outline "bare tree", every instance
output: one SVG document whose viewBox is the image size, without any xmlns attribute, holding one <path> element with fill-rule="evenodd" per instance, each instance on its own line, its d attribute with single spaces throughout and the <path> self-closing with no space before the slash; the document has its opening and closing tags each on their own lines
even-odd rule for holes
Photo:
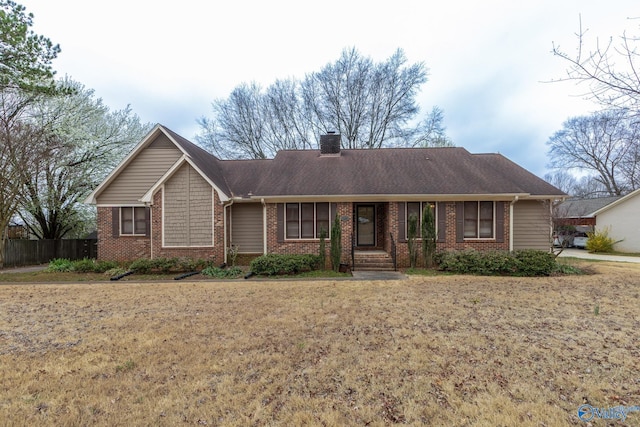
<svg viewBox="0 0 640 427">
<path fill-rule="evenodd" d="M 565 170 L 557 170 L 556 172 L 550 173 L 545 174 L 544 179 L 549 183 L 553 185 L 567 194 L 572 195 L 574 194 L 577 183 L 575 176 Z"/>
<path fill-rule="evenodd" d="M 629 175 L 625 174 L 625 168 L 629 167 L 629 157 L 637 154 L 639 141 L 639 130 L 637 122 L 630 120 L 626 110 L 610 110 L 586 116 L 571 118 L 564 122 L 563 129 L 555 133 L 548 141 L 549 153 L 551 159 L 550 166 L 558 170 L 581 170 L 591 174 L 605 189 L 608 195 L 622 195 L 634 189 Z M 637 176 L 637 170 L 632 172 L 633 176 Z"/>
<path fill-rule="evenodd" d="M 560 79 L 586 84 L 589 88 L 585 94 L 605 108 L 612 108 L 616 109 L 625 108 L 631 110 L 635 116 L 640 114 L 640 53 L 637 49 L 638 37 L 628 34 L 625 30 L 618 38 L 610 38 L 602 44 L 598 39 L 592 48 L 587 47 L 587 31 L 583 30 L 581 19 L 578 35 L 577 52 L 574 56 L 567 53 L 558 46 L 554 45 L 552 50 L 553 54 L 565 60 L 569 66 L 566 77 Z"/>
<path fill-rule="evenodd" d="M 233 90 L 228 100 L 222 99 L 215 100 L 212 105 L 214 114 L 214 119 L 201 118 L 199 122 L 204 131 L 198 138 L 199 142 L 207 149 L 218 156 L 224 158 L 251 158 L 262 159 L 267 158 L 270 152 L 264 141 L 265 120 L 263 112 L 261 89 L 255 82 L 250 85 L 244 84 Z"/>
<path fill-rule="evenodd" d="M 294 79 L 277 81 L 263 92 L 257 84 L 244 84 L 236 88 L 227 99 L 219 99 L 213 102 L 213 118 L 203 118 L 199 120 L 203 132 L 196 139 L 202 146 L 222 158 L 271 158 L 281 149 L 303 149 L 317 147 L 318 135 L 335 130 L 343 136 L 343 148 L 376 148 L 394 146 L 441 146 L 452 145 L 445 133 L 442 110 L 435 108 L 421 121 L 415 120 L 419 110 L 415 97 L 421 85 L 426 82 L 427 72 L 423 63 L 409 65 L 402 50 L 398 50 L 387 60 L 379 63 L 362 56 L 354 49 L 344 50 L 337 62 L 328 64 L 318 72 L 308 74 L 301 82 Z"/>
<path fill-rule="evenodd" d="M 344 148 L 377 148 L 394 145 L 406 145 L 413 134 L 406 126 L 420 111 L 415 99 L 419 86 L 427 81 L 427 71 L 423 63 L 406 66 L 407 61 L 403 51 L 399 49 L 386 61 L 376 64 L 369 58 L 362 57 L 354 48 L 344 51 L 338 61 L 327 65 L 320 71 L 307 76 L 302 85 L 302 93 L 307 108 L 313 115 L 312 121 L 317 124 L 318 131 L 335 130 L 342 135 Z"/>
</svg>

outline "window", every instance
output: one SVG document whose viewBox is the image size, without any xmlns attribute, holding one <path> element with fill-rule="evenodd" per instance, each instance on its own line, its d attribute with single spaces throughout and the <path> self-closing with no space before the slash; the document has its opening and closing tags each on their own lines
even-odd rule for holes
<svg viewBox="0 0 640 427">
<path fill-rule="evenodd" d="M 473 201 L 471 202 L 464 202 L 464 238 L 494 238 L 494 202 L 488 201 L 477 202 Z"/>
<path fill-rule="evenodd" d="M 120 235 L 146 235 L 147 226 L 146 209 L 145 207 L 122 207 L 120 210 Z"/>
<path fill-rule="evenodd" d="M 330 217 L 330 203 L 286 203 L 285 213 L 286 235 L 286 239 L 310 239 L 319 238 L 323 230 L 325 238 L 329 236 Z"/>
<path fill-rule="evenodd" d="M 434 218 L 434 224 L 437 225 L 436 212 L 436 202 L 406 202 L 406 236 L 408 236 L 408 229 L 409 219 L 411 215 L 416 215 L 418 220 L 417 225 L 417 237 L 421 239 L 422 225 L 422 217 L 424 210 L 427 206 L 431 206 Z M 436 233 L 437 236 L 437 230 Z"/>
</svg>

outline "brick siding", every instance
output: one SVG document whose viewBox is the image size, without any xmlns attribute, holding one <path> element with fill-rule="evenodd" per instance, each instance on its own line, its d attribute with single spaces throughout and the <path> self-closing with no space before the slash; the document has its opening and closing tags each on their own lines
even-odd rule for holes
<svg viewBox="0 0 640 427">
<path fill-rule="evenodd" d="M 224 213 L 218 196 L 215 192 L 214 247 L 162 248 L 162 191 L 158 191 L 154 197 L 154 203 L 152 207 L 152 216 L 151 237 L 125 237 L 113 238 L 111 234 L 111 208 L 98 208 L 98 259 L 129 260 L 146 257 L 188 257 L 212 260 L 216 264 L 224 263 Z M 509 203 L 503 203 L 504 215 L 504 227 L 503 242 L 498 242 L 493 239 L 466 240 L 462 242 L 456 242 L 456 202 L 439 202 L 446 203 L 446 241 L 437 243 L 437 251 L 473 249 L 478 250 L 509 250 Z M 397 263 L 398 267 L 409 267 L 408 243 L 399 241 L 398 202 L 390 202 L 377 205 L 376 209 L 379 221 L 377 245 L 383 247 L 385 251 L 391 252 L 390 232 L 396 244 Z M 318 254 L 320 242 L 316 239 L 307 239 L 278 241 L 277 204 L 269 202 L 266 206 L 267 212 L 267 252 L 282 254 Z M 338 214 L 342 220 L 342 252 L 341 263 L 351 264 L 351 241 L 354 230 L 353 225 L 354 205 L 350 202 L 338 202 L 337 207 Z M 330 241 L 329 236 L 326 241 L 327 262 L 329 262 Z M 240 262 L 249 261 L 251 257 L 246 260 L 239 258 Z"/>
<path fill-rule="evenodd" d="M 214 247 L 204 247 L 162 248 L 162 189 L 154 195 L 153 204 L 151 208 L 151 237 L 137 236 L 128 236 L 112 237 L 112 207 L 98 207 L 98 260 L 131 261 L 142 258 L 164 258 L 181 257 L 210 260 L 216 264 L 221 264 L 224 260 L 224 218 L 223 209 L 216 191 L 214 194 Z"/>
</svg>

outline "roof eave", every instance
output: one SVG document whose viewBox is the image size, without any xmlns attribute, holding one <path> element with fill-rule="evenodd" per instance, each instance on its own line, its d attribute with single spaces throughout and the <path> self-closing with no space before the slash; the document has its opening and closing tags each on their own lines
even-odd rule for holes
<svg viewBox="0 0 640 427">
<path fill-rule="evenodd" d="M 256 201 L 261 200 L 272 203 L 294 201 L 298 202 L 305 201 L 322 201 L 345 202 L 391 202 L 396 201 L 400 202 L 409 201 L 466 201 L 481 200 L 512 201 L 518 199 L 539 199 L 548 200 L 558 196 L 533 196 L 527 193 L 496 193 L 494 194 L 347 194 L 319 195 L 254 195 L 248 198 Z M 238 200 L 247 200 L 247 197 L 239 197 Z"/>
<path fill-rule="evenodd" d="M 158 190 L 184 163 L 188 163 L 193 168 L 197 171 L 200 176 L 217 192 L 221 202 L 225 202 L 229 200 L 229 196 L 225 193 L 214 183 L 198 168 L 187 154 L 183 154 L 159 180 L 147 191 L 139 201 L 140 201 L 146 204 L 151 204 L 154 195 Z"/>
</svg>

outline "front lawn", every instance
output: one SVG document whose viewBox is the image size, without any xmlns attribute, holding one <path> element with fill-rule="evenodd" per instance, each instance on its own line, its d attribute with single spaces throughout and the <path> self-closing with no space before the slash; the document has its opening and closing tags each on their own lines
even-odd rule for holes
<svg viewBox="0 0 640 427">
<path fill-rule="evenodd" d="M 413 276 L 403 281 L 269 280 L 134 282 L 4 285 L 0 287 L 0 417 L 6 425 L 385 425 L 389 424 L 562 426 L 583 424 L 577 417 L 577 407 L 587 402 L 598 408 L 640 404 L 640 316 L 640 264 L 597 263 L 594 275 L 530 278 L 462 276 L 457 275 Z M 640 413 L 629 412 L 625 425 L 639 424 Z"/>
</svg>

